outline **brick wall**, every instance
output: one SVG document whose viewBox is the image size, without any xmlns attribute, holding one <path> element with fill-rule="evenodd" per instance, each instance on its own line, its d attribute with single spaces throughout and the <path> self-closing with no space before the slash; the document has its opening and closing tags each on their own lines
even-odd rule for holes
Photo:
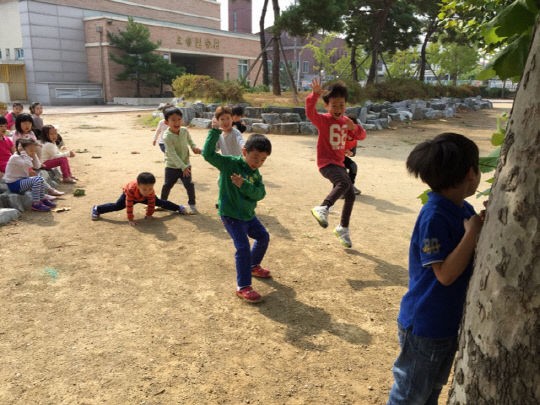
<svg viewBox="0 0 540 405">
<path fill-rule="evenodd" d="M 245 33 L 252 34 L 252 0 L 235 0 L 233 1 L 229 1 L 229 21 L 228 30 L 232 32 Z"/>
</svg>

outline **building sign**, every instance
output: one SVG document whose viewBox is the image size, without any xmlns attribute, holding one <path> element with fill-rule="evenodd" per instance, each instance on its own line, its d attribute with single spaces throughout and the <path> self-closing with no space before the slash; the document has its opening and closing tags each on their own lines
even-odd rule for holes
<svg viewBox="0 0 540 405">
<path fill-rule="evenodd" d="M 182 36 L 177 36 L 176 44 L 178 45 L 200 49 L 213 49 L 218 50 L 220 46 L 220 42 L 219 39 L 214 39 L 212 40 L 207 38 L 203 39 L 202 37 Z"/>
</svg>

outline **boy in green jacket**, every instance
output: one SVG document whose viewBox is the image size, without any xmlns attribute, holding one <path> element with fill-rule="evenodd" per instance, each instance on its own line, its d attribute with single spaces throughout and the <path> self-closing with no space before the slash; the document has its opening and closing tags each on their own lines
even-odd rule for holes
<svg viewBox="0 0 540 405">
<path fill-rule="evenodd" d="M 268 138 L 263 135 L 252 134 L 244 145 L 241 156 L 224 156 L 216 152 L 216 146 L 222 131 L 218 129 L 219 123 L 214 119 L 213 123 L 202 152 L 204 159 L 220 170 L 219 185 L 219 214 L 226 229 L 233 240 L 236 250 L 235 258 L 237 275 L 237 296 L 251 303 L 256 303 L 262 300 L 262 296 L 251 287 L 252 276 L 266 279 L 271 277 L 270 271 L 261 267 L 261 263 L 267 249 L 270 235 L 255 215 L 255 209 L 257 202 L 263 199 L 266 193 L 259 169 L 271 153 L 271 144 Z M 255 240 L 251 249 L 248 236 Z"/>
</svg>

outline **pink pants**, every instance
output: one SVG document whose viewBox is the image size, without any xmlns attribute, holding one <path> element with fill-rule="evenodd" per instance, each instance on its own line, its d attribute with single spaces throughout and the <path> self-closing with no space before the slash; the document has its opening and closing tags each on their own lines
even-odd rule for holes
<svg viewBox="0 0 540 405">
<path fill-rule="evenodd" d="M 64 179 L 69 178 L 72 176 L 69 164 L 68 159 L 67 157 L 61 157 L 59 158 L 51 159 L 44 162 L 43 163 L 43 167 L 44 167 L 48 170 L 50 170 L 54 168 L 59 166 L 63 177 Z"/>
</svg>

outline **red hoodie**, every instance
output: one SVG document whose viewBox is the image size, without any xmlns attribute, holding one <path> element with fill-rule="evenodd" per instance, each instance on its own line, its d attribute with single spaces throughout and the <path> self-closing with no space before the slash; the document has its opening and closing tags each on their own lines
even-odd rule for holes
<svg viewBox="0 0 540 405">
<path fill-rule="evenodd" d="M 338 119 L 334 118 L 330 113 L 321 114 L 316 111 L 316 104 L 320 95 L 312 92 L 306 99 L 306 115 L 317 128 L 319 132 L 317 146 L 317 164 L 319 169 L 332 164 L 343 167 L 347 140 L 362 140 L 366 138 L 366 132 L 361 125 L 356 125 L 354 130 L 351 131 L 347 129 L 347 120 L 343 115 Z"/>
</svg>

